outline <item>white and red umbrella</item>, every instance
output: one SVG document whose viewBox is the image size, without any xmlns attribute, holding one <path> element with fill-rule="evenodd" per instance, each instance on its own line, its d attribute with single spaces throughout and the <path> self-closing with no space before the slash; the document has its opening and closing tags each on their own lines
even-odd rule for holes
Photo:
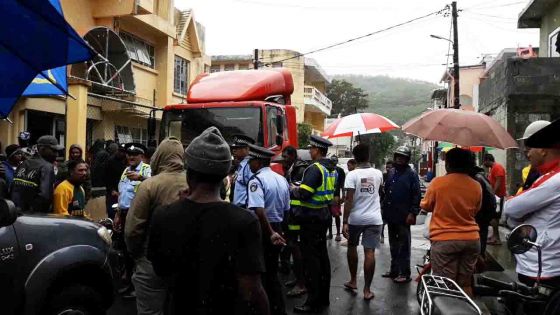
<svg viewBox="0 0 560 315">
<path fill-rule="evenodd" d="M 338 119 L 328 126 L 322 134 L 322 136 L 327 138 L 348 137 L 358 135 L 374 133 L 380 133 L 400 128 L 399 126 L 389 119 L 380 115 L 372 113 L 360 113 L 356 114 L 352 114 Z"/>
</svg>

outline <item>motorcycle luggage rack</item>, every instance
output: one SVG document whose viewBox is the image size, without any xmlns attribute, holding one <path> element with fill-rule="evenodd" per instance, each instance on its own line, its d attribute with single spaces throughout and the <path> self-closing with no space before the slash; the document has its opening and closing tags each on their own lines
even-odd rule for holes
<svg viewBox="0 0 560 315">
<path fill-rule="evenodd" d="M 434 275 L 422 275 L 421 281 L 418 285 L 419 287 L 417 291 L 418 298 L 420 302 L 420 311 L 421 315 L 432 315 L 434 310 L 434 299 L 438 296 L 444 296 L 458 299 L 463 301 L 473 307 L 473 311 L 477 312 L 478 314 L 482 314 L 479 308 L 469 296 L 458 286 L 456 282 L 448 278 Z"/>
</svg>

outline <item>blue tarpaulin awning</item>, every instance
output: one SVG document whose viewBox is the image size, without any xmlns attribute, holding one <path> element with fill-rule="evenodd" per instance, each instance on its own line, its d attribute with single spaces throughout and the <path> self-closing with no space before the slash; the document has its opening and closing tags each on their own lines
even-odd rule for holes
<svg viewBox="0 0 560 315">
<path fill-rule="evenodd" d="M 87 44 L 72 28 L 65 20 L 62 14 L 49 1 L 41 0 L 12 0 L 10 1 L 0 1 L 0 9 L 2 13 L 0 25 L 0 72 L 4 75 L 0 81 L 0 117 L 5 117 L 9 114 L 17 100 L 35 77 L 43 72 L 49 79 L 49 70 L 69 64 L 90 60 L 94 54 Z"/>
</svg>

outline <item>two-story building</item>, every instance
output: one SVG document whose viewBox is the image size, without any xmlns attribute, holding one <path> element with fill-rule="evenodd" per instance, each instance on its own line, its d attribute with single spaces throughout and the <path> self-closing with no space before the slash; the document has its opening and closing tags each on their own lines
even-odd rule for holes
<svg viewBox="0 0 560 315">
<path fill-rule="evenodd" d="M 175 8 L 173 0 L 61 0 L 62 8 L 66 19 L 97 53 L 93 60 L 68 67 L 69 97 L 21 97 L 9 117 L 13 124 L 6 121 L 0 122 L 0 142 L 5 143 L 16 143 L 18 132 L 25 130 L 30 132 L 34 141 L 41 135 L 50 134 L 56 136 L 61 143 L 65 143 L 67 148 L 74 143 L 87 147 L 96 139 L 112 139 L 122 143 L 133 141 L 147 143 L 147 118 L 151 110 L 163 107 L 168 104 L 184 102 L 189 84 L 198 74 L 210 70 L 210 58 L 205 55 L 204 38 L 204 27 L 195 21 L 192 10 L 181 11 Z"/>
<path fill-rule="evenodd" d="M 283 49 L 275 49 L 271 50 L 259 50 L 259 68 L 271 67 L 273 68 L 280 67 L 288 69 L 292 74 L 294 82 L 294 91 L 291 99 L 293 104 L 297 109 L 297 123 L 305 122 L 311 124 L 314 134 L 320 134 L 325 128 L 324 122 L 326 117 L 330 114 L 332 107 L 332 103 L 325 94 L 327 85 L 330 81 L 326 73 L 314 59 L 301 56 L 299 52 Z M 236 70 L 249 70 L 254 69 L 254 55 L 222 55 L 212 56 L 212 65 L 209 72 L 229 71 Z"/>
</svg>

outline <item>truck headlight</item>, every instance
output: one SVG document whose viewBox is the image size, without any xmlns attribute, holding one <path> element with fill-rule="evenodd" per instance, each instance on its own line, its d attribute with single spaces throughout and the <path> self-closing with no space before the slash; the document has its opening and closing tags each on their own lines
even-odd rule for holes
<svg viewBox="0 0 560 315">
<path fill-rule="evenodd" d="M 100 237 L 107 245 L 111 246 L 112 244 L 112 232 L 105 227 L 103 226 L 97 230 L 97 233 Z"/>
</svg>

